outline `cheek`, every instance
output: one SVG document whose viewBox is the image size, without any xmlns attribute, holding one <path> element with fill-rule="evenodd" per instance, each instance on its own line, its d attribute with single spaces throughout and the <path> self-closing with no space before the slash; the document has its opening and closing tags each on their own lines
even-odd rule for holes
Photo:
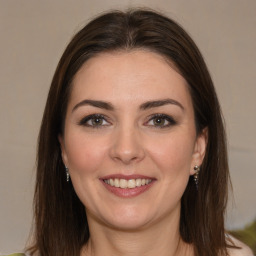
<svg viewBox="0 0 256 256">
<path fill-rule="evenodd" d="M 148 145 L 148 151 L 150 155 L 157 167 L 161 171 L 159 175 L 171 176 L 175 179 L 181 175 L 189 175 L 193 152 L 193 143 L 189 137 L 185 136 L 179 136 L 177 135 L 166 137 L 161 140 L 158 138 L 157 142 L 152 141 L 151 145 Z"/>
<path fill-rule="evenodd" d="M 93 139 L 89 136 L 82 135 L 82 137 L 80 133 L 72 134 L 72 137 L 66 137 L 66 152 L 68 160 L 69 167 L 71 172 L 75 171 L 84 173 L 86 170 L 86 173 L 93 173 L 97 168 L 104 158 L 106 154 L 104 146 L 105 145 L 104 140 Z"/>
<path fill-rule="evenodd" d="M 172 209 L 179 203 L 188 183 L 189 178 L 193 152 L 193 141 L 186 136 L 166 137 L 164 141 L 159 141 L 158 147 L 151 147 L 150 154 L 156 169 L 158 170 L 158 177 L 161 182 L 161 188 L 159 191 L 159 201 L 169 202 L 165 204 L 168 209 Z"/>
</svg>

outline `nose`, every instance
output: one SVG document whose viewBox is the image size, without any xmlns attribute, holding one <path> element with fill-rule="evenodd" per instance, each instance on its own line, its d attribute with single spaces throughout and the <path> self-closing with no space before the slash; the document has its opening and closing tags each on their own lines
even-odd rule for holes
<svg viewBox="0 0 256 256">
<path fill-rule="evenodd" d="M 145 157 L 145 154 L 143 146 L 142 139 L 139 133 L 136 129 L 137 128 L 131 128 L 125 127 L 127 128 L 122 128 L 116 131 L 113 135 L 112 145 L 110 151 L 110 155 L 113 160 L 121 162 L 127 165 L 132 163 L 139 162 Z"/>
</svg>

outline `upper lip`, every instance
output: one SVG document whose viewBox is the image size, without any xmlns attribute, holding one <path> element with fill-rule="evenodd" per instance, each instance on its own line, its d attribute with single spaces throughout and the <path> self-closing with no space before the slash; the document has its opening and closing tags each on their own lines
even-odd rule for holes
<svg viewBox="0 0 256 256">
<path fill-rule="evenodd" d="M 118 179 L 123 179 L 127 180 L 134 179 L 148 179 L 155 180 L 155 178 L 153 177 L 137 174 L 130 175 L 116 174 L 113 174 L 109 175 L 99 178 L 103 180 L 113 179 L 117 178 Z"/>
</svg>

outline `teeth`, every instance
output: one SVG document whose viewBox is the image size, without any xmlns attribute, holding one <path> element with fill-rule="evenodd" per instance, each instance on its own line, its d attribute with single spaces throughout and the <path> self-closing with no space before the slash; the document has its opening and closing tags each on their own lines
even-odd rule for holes
<svg viewBox="0 0 256 256">
<path fill-rule="evenodd" d="M 127 188 L 127 180 L 123 179 L 120 179 L 119 184 L 121 189 L 122 188 Z"/>
<path fill-rule="evenodd" d="M 114 186 L 114 184 L 115 184 L 113 179 L 110 179 L 109 182 L 110 183 L 106 183 L 112 186 Z"/>
<path fill-rule="evenodd" d="M 133 188 L 142 186 L 147 185 L 153 181 L 150 179 L 132 179 L 128 180 L 124 179 L 120 179 L 114 178 L 116 179 L 110 179 L 104 180 L 105 183 L 111 186 L 119 188 L 119 187 L 124 189 L 129 188 Z"/>
<path fill-rule="evenodd" d="M 115 187 L 119 187 L 119 179 L 115 179 L 114 181 L 114 185 Z"/>
<path fill-rule="evenodd" d="M 136 186 L 139 187 L 141 186 L 141 179 L 136 179 Z"/>
<path fill-rule="evenodd" d="M 129 180 L 127 182 L 127 187 L 130 188 L 135 188 L 136 186 L 136 181 L 133 179 Z"/>
</svg>

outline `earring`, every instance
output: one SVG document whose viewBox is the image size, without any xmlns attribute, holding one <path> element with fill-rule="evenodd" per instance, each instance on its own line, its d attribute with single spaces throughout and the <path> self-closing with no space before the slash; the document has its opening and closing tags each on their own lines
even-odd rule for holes
<svg viewBox="0 0 256 256">
<path fill-rule="evenodd" d="M 66 174 L 66 181 L 69 182 L 70 178 L 69 170 L 68 167 L 65 166 Z"/>
<path fill-rule="evenodd" d="M 195 172 L 194 176 L 194 180 L 197 190 L 198 190 L 199 176 L 200 167 L 196 165 L 195 167 L 194 165 L 194 170 Z"/>
</svg>

